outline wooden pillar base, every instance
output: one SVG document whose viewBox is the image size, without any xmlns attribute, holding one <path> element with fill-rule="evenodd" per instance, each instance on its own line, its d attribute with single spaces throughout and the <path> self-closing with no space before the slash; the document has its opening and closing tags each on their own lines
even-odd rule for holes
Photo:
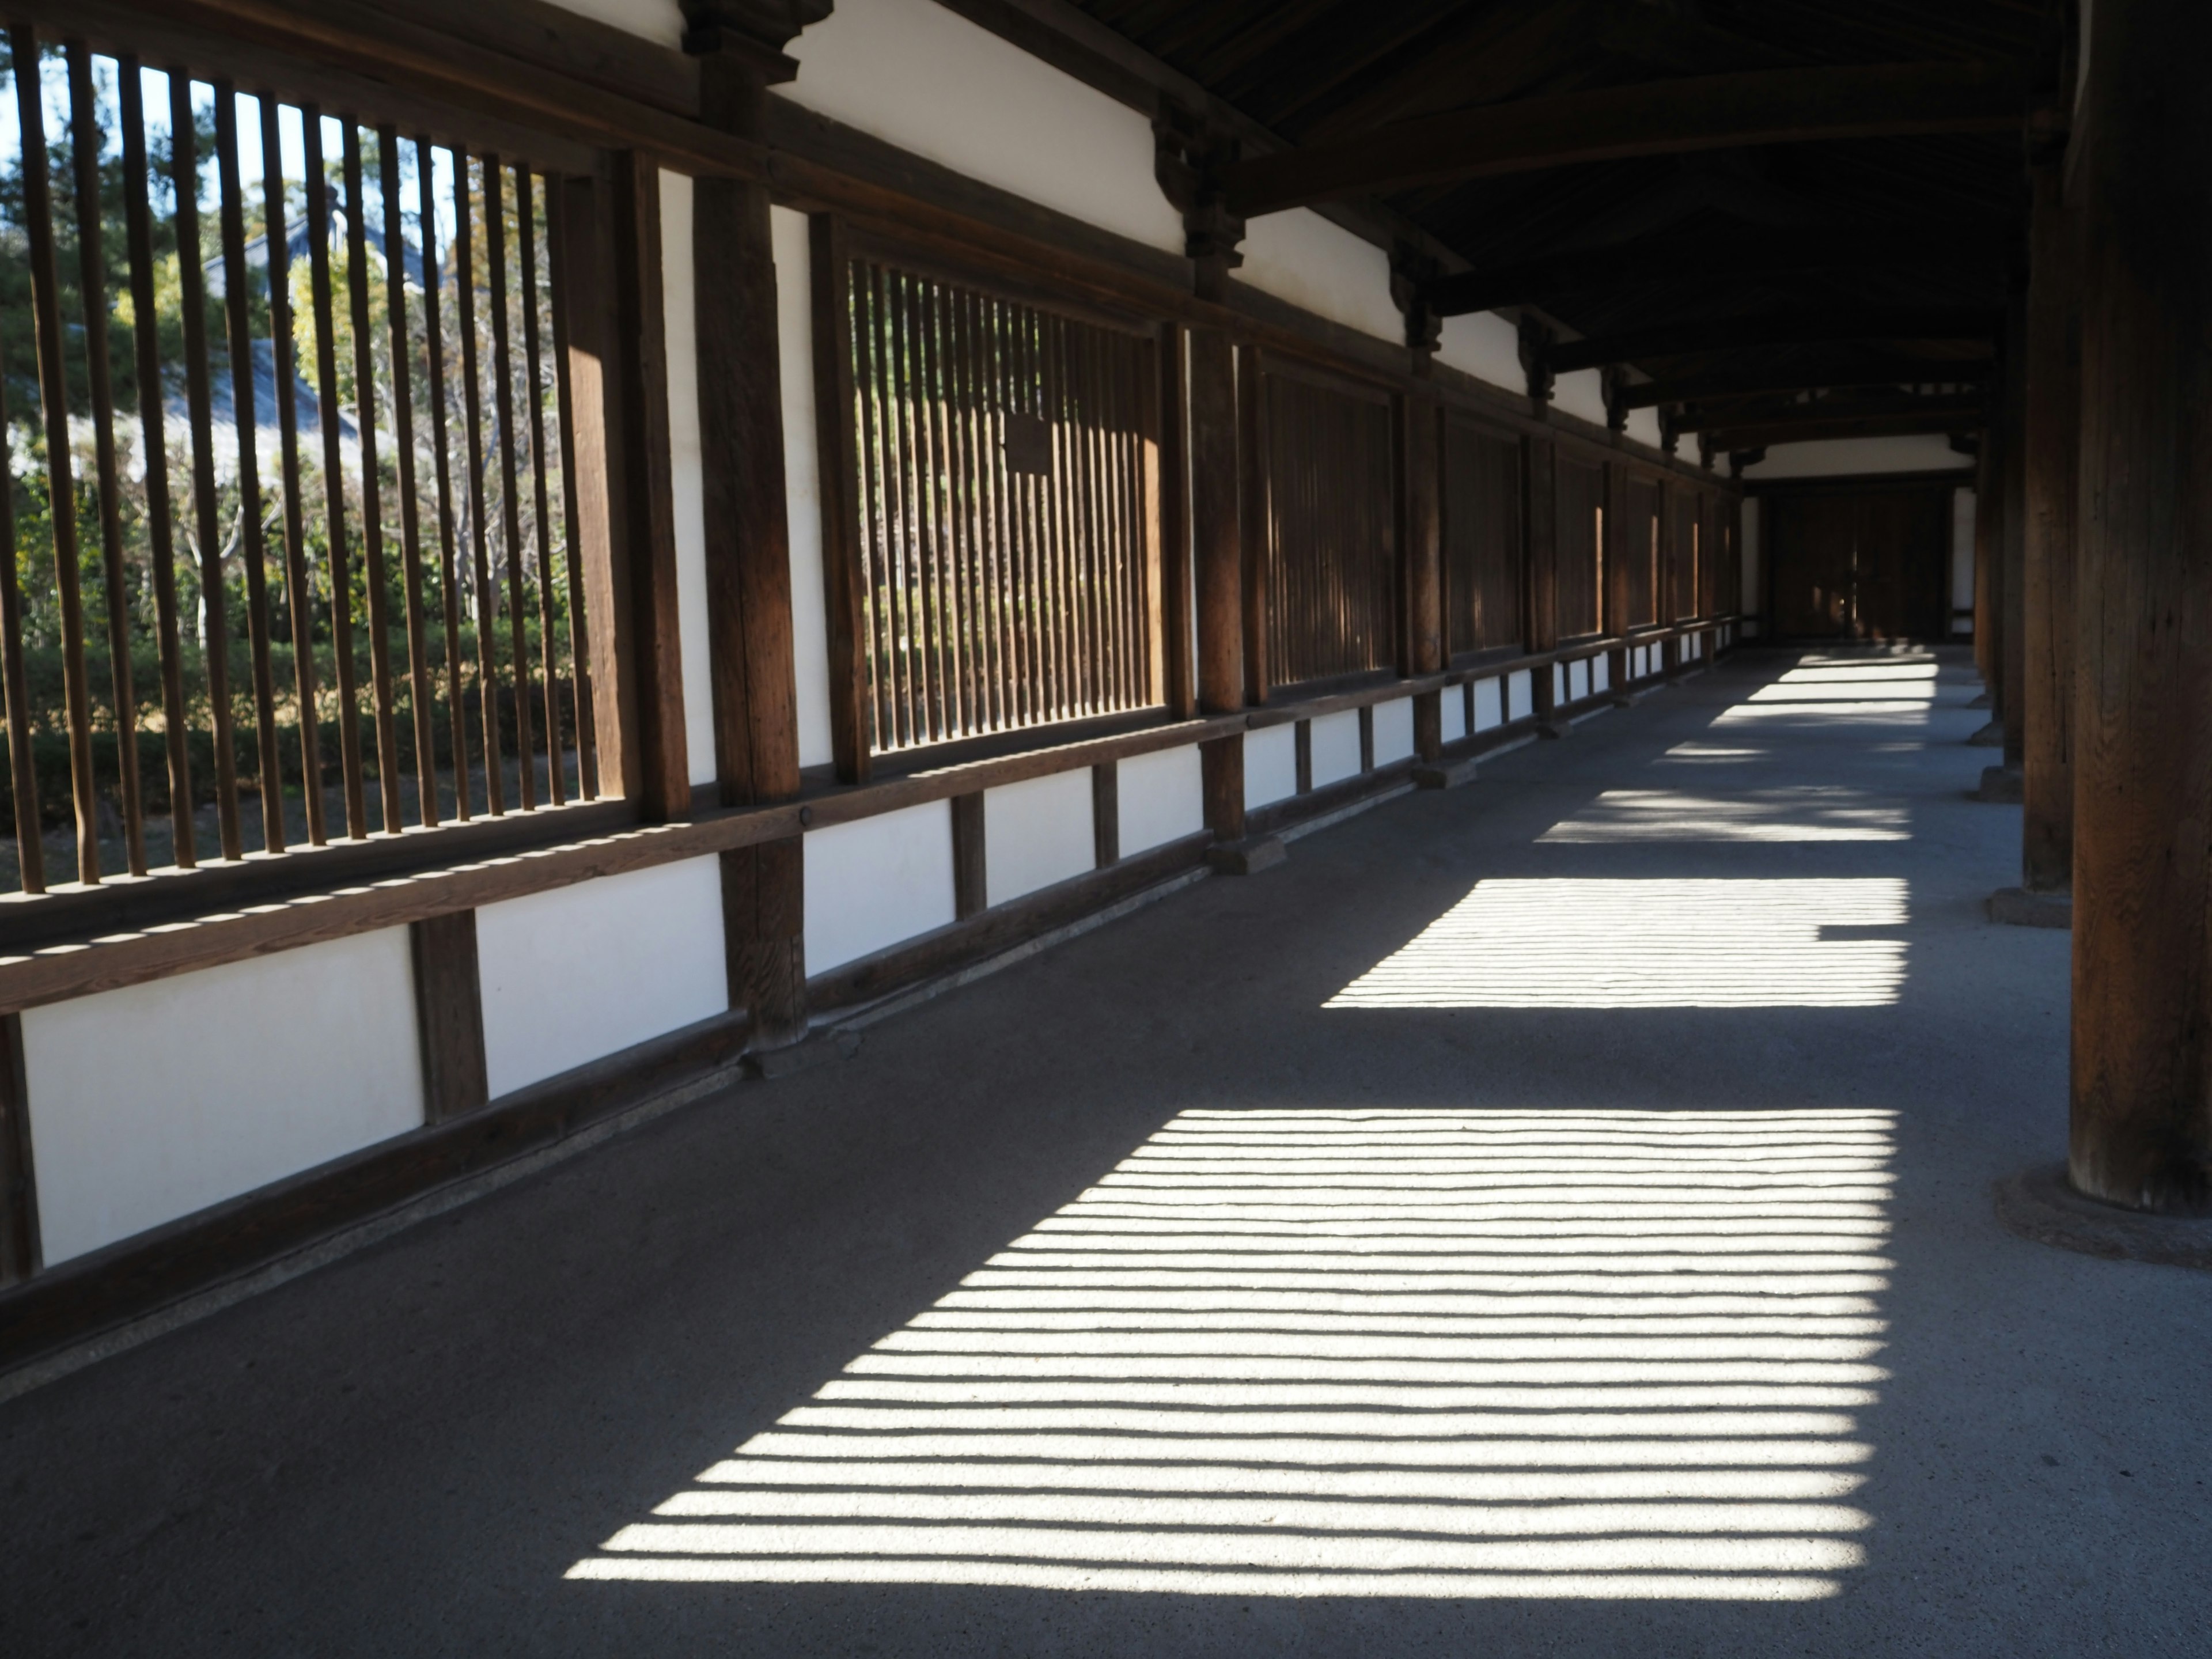
<svg viewBox="0 0 2212 1659">
<path fill-rule="evenodd" d="M 1286 847 L 1279 836 L 1267 836 L 1217 844 L 1207 848 L 1205 859 L 1215 873 L 1242 876 L 1255 874 L 1286 861 Z"/>
<path fill-rule="evenodd" d="M 1202 789 L 1206 825 L 1219 843 L 1240 843 L 1245 837 L 1245 790 L 1243 734 L 1238 733 L 1199 744 L 1202 773 Z"/>
<path fill-rule="evenodd" d="M 2024 779 L 2021 769 L 2008 766 L 1991 766 L 1984 769 L 1974 799 L 1990 804 L 2018 805 L 2024 800 Z"/>
<path fill-rule="evenodd" d="M 1477 763 L 1472 757 L 1454 762 L 1427 763 L 1415 766 L 1410 776 L 1417 787 L 1430 790 L 1445 790 L 1457 787 L 1474 781 L 1477 772 Z"/>
<path fill-rule="evenodd" d="M 745 1010 L 750 1023 L 747 1049 L 765 1052 L 801 1042 L 808 1030 L 804 938 L 803 842 L 796 836 L 720 854 L 726 962 L 731 1006 Z"/>
<path fill-rule="evenodd" d="M 1992 747 L 2002 747 L 2004 740 L 2004 727 L 2001 720 L 1993 720 L 1979 728 L 1965 741 L 1971 746 Z"/>
<path fill-rule="evenodd" d="M 1996 890 L 1985 903 L 1990 921 L 2005 925 L 2067 929 L 2072 927 L 2073 905 L 2070 890 L 2042 891 L 2019 887 L 2008 887 Z"/>
<path fill-rule="evenodd" d="M 1995 1195 L 1997 1217 L 2010 1232 L 2031 1241 L 2109 1260 L 2124 1260 L 2200 1269 L 2212 1269 L 2212 1219 L 2148 1214 L 2104 1203 L 2075 1191 L 2063 1167 L 2052 1166 L 2031 1170 L 1997 1183 Z"/>
</svg>

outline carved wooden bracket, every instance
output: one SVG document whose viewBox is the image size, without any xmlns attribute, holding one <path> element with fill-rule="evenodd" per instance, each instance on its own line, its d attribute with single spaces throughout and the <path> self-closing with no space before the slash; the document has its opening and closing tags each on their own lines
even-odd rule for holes
<svg viewBox="0 0 2212 1659">
<path fill-rule="evenodd" d="M 1443 318 L 1429 305 L 1428 295 L 1443 273 L 1439 260 L 1419 248 L 1403 241 L 1394 247 L 1390 258 L 1390 295 L 1405 319 L 1406 343 L 1415 356 L 1417 369 L 1424 369 L 1440 345 Z"/>
<path fill-rule="evenodd" d="M 1527 378 L 1527 394 L 1540 416 L 1551 401 L 1553 389 L 1553 376 L 1548 356 L 1555 338 L 1553 329 L 1534 318 L 1524 313 L 1518 324 L 1519 357 Z"/>
<path fill-rule="evenodd" d="M 799 65 L 784 49 L 807 27 L 828 18 L 835 0 L 680 0 L 686 26 L 682 45 L 686 53 L 702 59 L 702 116 L 708 124 L 726 130 L 755 136 L 762 115 L 760 101 L 766 88 L 795 79 Z"/>
<path fill-rule="evenodd" d="M 1219 181 L 1222 170 L 1241 155 L 1241 141 L 1201 113 L 1170 97 L 1164 97 L 1154 120 L 1156 178 L 1169 201 L 1183 216 L 1187 256 L 1195 263 L 1194 286 L 1200 297 L 1218 301 L 1224 296 L 1228 272 L 1243 264 L 1239 246 L 1245 234 L 1245 220 L 1230 211 Z"/>
<path fill-rule="evenodd" d="M 1623 365 L 1606 365 L 1601 371 L 1601 393 L 1605 409 L 1608 430 L 1617 434 L 1625 433 L 1630 410 L 1624 397 L 1628 383 L 1627 372 Z"/>
</svg>

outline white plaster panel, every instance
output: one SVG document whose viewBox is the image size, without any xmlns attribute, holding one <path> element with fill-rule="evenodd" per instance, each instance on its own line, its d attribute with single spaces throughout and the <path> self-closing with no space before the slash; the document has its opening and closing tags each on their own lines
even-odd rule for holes
<svg viewBox="0 0 2212 1659">
<path fill-rule="evenodd" d="M 1466 686 L 1449 688 L 1441 699 L 1440 738 L 1447 744 L 1468 735 L 1468 698 Z"/>
<path fill-rule="evenodd" d="M 805 940 L 808 972 L 816 975 L 955 920 L 954 875 L 950 803 L 939 801 L 808 832 L 805 838 Z"/>
<path fill-rule="evenodd" d="M 1976 492 L 1969 488 L 1953 490 L 1952 508 L 1952 605 L 1955 610 L 1971 610 L 1974 601 L 1973 564 L 1977 503 Z"/>
<path fill-rule="evenodd" d="M 1358 711 L 1348 710 L 1316 718 L 1310 721 L 1310 781 L 1315 788 L 1361 772 Z"/>
<path fill-rule="evenodd" d="M 1942 435 L 1918 434 L 1830 440 L 1770 446 L 1765 459 L 1745 470 L 1745 478 L 1759 479 L 1940 471 L 1960 471 L 1963 459 Z"/>
<path fill-rule="evenodd" d="M 678 0 L 550 0 L 557 7 L 657 42 L 672 49 L 680 49 L 685 26 Z"/>
<path fill-rule="evenodd" d="M 1118 848 L 1125 857 L 1199 831 L 1205 828 L 1202 765 L 1200 751 L 1194 744 L 1127 758 L 1117 763 Z"/>
<path fill-rule="evenodd" d="M 483 907 L 477 914 L 488 1084 L 495 1098 L 729 1009 L 719 860 L 710 855 L 599 878 Z"/>
<path fill-rule="evenodd" d="M 396 927 L 25 1011 L 21 1017 L 26 1089 L 45 1259 L 49 1267 L 421 1126 L 423 1106 L 408 931 Z"/>
<path fill-rule="evenodd" d="M 1504 684 L 1499 679 L 1486 679 L 1473 683 L 1474 730 L 1479 732 L 1500 726 L 1504 719 L 1501 697 Z"/>
<path fill-rule="evenodd" d="M 1640 408 L 1629 411 L 1625 429 L 1627 436 L 1658 450 L 1663 444 L 1663 434 L 1660 427 L 1656 409 Z"/>
<path fill-rule="evenodd" d="M 1692 659 L 1700 657 L 1703 653 L 1703 640 L 1701 635 L 1692 635 L 1686 637 L 1682 643 L 1682 649 L 1685 655 Z"/>
<path fill-rule="evenodd" d="M 1567 694 L 1569 701 L 1578 701 L 1589 695 L 1589 672 L 1587 660 L 1578 660 L 1568 665 L 1567 682 Z"/>
<path fill-rule="evenodd" d="M 1567 685 L 1565 665 L 1555 663 L 1551 665 L 1552 696 L 1553 707 L 1566 700 Z"/>
<path fill-rule="evenodd" d="M 995 905 L 1096 868 L 1092 773 L 1087 767 L 986 790 L 984 802 L 987 903 Z"/>
<path fill-rule="evenodd" d="M 1374 761 L 1378 767 L 1413 756 L 1414 751 L 1413 701 L 1409 698 L 1402 698 L 1376 705 L 1373 713 Z"/>
<path fill-rule="evenodd" d="M 690 176 L 663 170 L 659 174 L 661 198 L 663 270 L 679 636 L 689 779 L 694 785 L 714 782 L 715 775 L 703 513 L 702 465 L 699 419 L 693 230 L 693 185 Z"/>
<path fill-rule="evenodd" d="M 1533 713 L 1533 677 L 1530 670 L 1514 671 L 1506 676 L 1506 715 L 1509 720 L 1516 720 Z"/>
<path fill-rule="evenodd" d="M 1491 312 L 1448 317 L 1443 321 L 1437 359 L 1502 390 L 1525 395 L 1527 376 L 1519 359 L 1518 331 L 1514 323 Z"/>
<path fill-rule="evenodd" d="M 828 631 L 822 557 L 822 532 L 811 342 L 810 228 L 805 216 L 790 209 L 770 209 L 778 313 L 778 332 L 790 563 L 799 757 L 801 767 L 828 763 L 834 759 L 830 714 Z"/>
<path fill-rule="evenodd" d="M 1603 428 L 1607 417 L 1602 394 L 1602 380 L 1600 370 L 1586 369 L 1559 374 L 1555 378 L 1553 400 L 1554 407 Z"/>
<path fill-rule="evenodd" d="M 1386 252 L 1307 209 L 1294 209 L 1249 220 L 1237 280 L 1341 325 L 1396 343 L 1404 341 L 1404 319 L 1390 299 L 1389 258 Z"/>
<path fill-rule="evenodd" d="M 839 0 L 830 17 L 808 29 L 787 48 L 801 66 L 797 78 L 776 94 L 958 172 L 1163 251 L 1181 254 L 1184 240 L 1182 222 L 1154 180 L 1154 141 L 1149 118 L 1079 82 L 930 0 Z"/>
<path fill-rule="evenodd" d="M 1292 796 L 1297 792 L 1295 724 L 1287 723 L 1247 732 L 1243 738 L 1245 805 L 1248 811 Z"/>
<path fill-rule="evenodd" d="M 1591 675 L 1592 690 L 1598 692 L 1603 692 L 1610 689 L 1609 669 L 1610 656 L 1600 656 L 1591 660 Z"/>
</svg>

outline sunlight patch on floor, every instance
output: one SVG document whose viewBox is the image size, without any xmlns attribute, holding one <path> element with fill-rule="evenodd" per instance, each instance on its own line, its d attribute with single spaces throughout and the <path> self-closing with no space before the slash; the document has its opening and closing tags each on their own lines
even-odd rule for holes
<svg viewBox="0 0 2212 1659">
<path fill-rule="evenodd" d="M 1611 790 L 1538 837 L 1543 842 L 1595 843 L 1622 842 L 1759 842 L 1903 841 L 1910 838 L 1901 806 L 1871 805 L 1863 791 L 1832 786 L 1808 786 L 1746 792 L 1723 797 L 1705 797 L 1664 790 Z"/>
<path fill-rule="evenodd" d="M 1486 879 L 1411 941 L 1327 1000 L 1330 1009 L 1449 1008 L 1875 1007 L 1895 1003 L 1905 975 L 1905 943 L 1899 939 L 1829 936 L 1832 929 L 1900 928 L 1906 918 L 1906 884 L 1899 878 L 1506 878 Z"/>
<path fill-rule="evenodd" d="M 1851 1503 L 1869 1453 L 1857 1419 L 1879 1397 L 1893 1115 L 1872 1111 L 1407 1110 L 1185 1111 L 1105 1176 L 763 1432 L 569 1570 L 570 1579 L 731 1583 L 902 1583 L 1224 1595 L 1803 1600 L 1836 1594 L 1871 1517 Z"/>
</svg>

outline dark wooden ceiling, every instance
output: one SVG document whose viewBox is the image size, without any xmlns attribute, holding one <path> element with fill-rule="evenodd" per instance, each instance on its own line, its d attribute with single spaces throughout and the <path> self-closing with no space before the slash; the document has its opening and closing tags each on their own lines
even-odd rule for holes
<svg viewBox="0 0 2212 1659">
<path fill-rule="evenodd" d="M 1803 143 L 1581 165 L 1405 191 L 1380 198 L 1479 269 L 1506 267 L 1540 285 L 1519 299 L 1586 336 L 1753 315 L 1999 305 L 2024 237 L 2027 186 L 2019 132 Z M 1949 61 L 2021 65 L 2036 85 L 2057 83 L 2059 0 L 1078 0 L 1086 11 L 1297 146 L 1343 139 L 1404 120 L 1484 105 L 1666 79 L 1790 67 Z M 1741 247 L 1767 231 L 1794 233 L 1801 246 L 1824 236 L 1882 239 L 1882 258 L 1787 260 L 1788 269 L 1735 269 L 1728 259 L 1683 260 L 1686 239 Z M 1880 356 L 1923 356 L 1937 363 L 1977 349 L 1954 344 L 1888 343 Z M 1728 366 L 1712 357 L 1641 366 L 1669 378 Z M 1550 256 L 1601 248 L 1613 252 L 1583 261 Z M 1941 228 L 1917 255 L 1917 227 Z"/>
</svg>

